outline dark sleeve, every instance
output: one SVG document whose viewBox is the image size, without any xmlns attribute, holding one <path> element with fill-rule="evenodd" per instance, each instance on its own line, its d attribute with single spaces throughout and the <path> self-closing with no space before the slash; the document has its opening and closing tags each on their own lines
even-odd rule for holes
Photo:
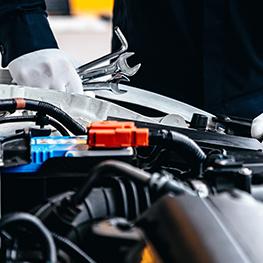
<svg viewBox="0 0 263 263">
<path fill-rule="evenodd" d="M 47 18 L 45 0 L 0 0 L 0 51 L 2 54 L 2 66 L 5 67 L 13 60 L 22 55 L 35 51 L 48 48 L 59 48 L 49 25 Z"/>
</svg>

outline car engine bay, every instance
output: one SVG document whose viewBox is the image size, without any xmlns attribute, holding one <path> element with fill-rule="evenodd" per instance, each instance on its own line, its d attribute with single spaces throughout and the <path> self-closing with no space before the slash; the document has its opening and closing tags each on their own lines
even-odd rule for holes
<svg viewBox="0 0 263 263">
<path fill-rule="evenodd" d="M 90 89 L 94 94 L 78 95 L 27 87 L 20 87 L 2 79 L 0 86 L 0 124 L 1 214 L 0 227 L 1 239 L 0 262 L 79 262 L 116 262 L 139 263 L 180 262 L 262 262 L 263 253 L 261 247 L 263 239 L 263 229 L 261 225 L 263 217 L 263 144 L 250 136 L 251 121 L 229 116 L 216 116 L 178 101 L 151 92 L 121 84 L 112 80 L 98 83 L 90 82 L 86 74 L 86 87 L 96 87 Z M 117 85 L 122 92 L 117 94 L 111 89 Z M 97 76 L 94 71 L 83 71 L 90 76 Z"/>
</svg>

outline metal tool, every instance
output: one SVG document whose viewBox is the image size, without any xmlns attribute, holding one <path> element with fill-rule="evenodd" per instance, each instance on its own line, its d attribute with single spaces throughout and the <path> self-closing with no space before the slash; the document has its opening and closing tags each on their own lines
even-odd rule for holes
<svg viewBox="0 0 263 263">
<path fill-rule="evenodd" d="M 125 75 L 120 72 L 116 74 L 112 76 L 113 77 L 106 82 L 114 82 L 119 84 L 121 82 L 130 82 L 130 79 Z"/>
<path fill-rule="evenodd" d="M 115 33 L 121 43 L 121 48 L 117 51 L 113 53 L 108 54 L 98 59 L 83 65 L 76 69 L 78 74 L 81 76 L 86 73 L 84 72 L 94 67 L 100 65 L 100 64 L 116 58 L 123 53 L 128 50 L 128 43 L 126 39 L 122 33 L 119 27 L 115 27 L 114 30 Z"/>
<path fill-rule="evenodd" d="M 141 64 L 137 64 L 136 66 L 132 67 L 129 66 L 127 62 L 127 58 L 128 58 L 135 54 L 131 52 L 127 52 L 125 53 L 120 55 L 118 59 L 112 63 L 108 65 L 93 69 L 85 72 L 82 76 L 83 85 L 90 81 L 94 79 L 110 75 L 115 75 L 119 73 L 126 76 L 132 76 L 136 74 L 141 66 Z"/>
<path fill-rule="evenodd" d="M 121 95 L 127 92 L 128 91 L 122 90 L 119 87 L 119 83 L 107 82 L 94 82 L 92 83 L 88 83 L 84 85 L 84 91 L 110 91 L 114 94 L 119 95 Z"/>
<path fill-rule="evenodd" d="M 117 73 L 114 77 L 106 82 L 95 82 L 87 83 L 83 85 L 84 89 L 84 91 L 101 91 L 105 90 L 110 91 L 115 94 L 118 95 L 120 95 L 125 93 L 128 91 L 122 90 L 119 87 L 119 83 L 122 82 L 128 82 L 130 81 L 128 77 L 121 74 L 122 73 Z"/>
<path fill-rule="evenodd" d="M 123 81 L 128 82 L 130 81 L 128 77 L 135 75 L 141 66 L 141 63 L 133 67 L 130 67 L 127 62 L 127 59 L 135 54 L 131 52 L 126 52 L 128 48 L 128 44 L 126 39 L 119 28 L 115 27 L 114 31 L 121 43 L 121 48 L 117 51 L 102 57 L 96 60 L 81 66 L 76 69 L 82 81 L 83 86 L 85 91 L 90 91 L 107 90 L 111 91 L 115 94 L 121 95 L 126 92 L 120 90 L 118 84 Z M 103 77 L 108 76 L 111 75 L 111 78 L 103 82 L 101 81 L 95 81 L 93 80 Z M 111 62 L 111 63 L 105 66 L 98 67 L 99 65 L 107 62 Z M 112 62 L 111 61 L 115 59 L 116 60 Z"/>
</svg>

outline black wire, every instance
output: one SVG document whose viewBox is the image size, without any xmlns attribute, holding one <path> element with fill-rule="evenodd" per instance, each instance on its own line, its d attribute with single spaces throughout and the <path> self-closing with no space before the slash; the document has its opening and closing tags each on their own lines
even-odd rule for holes
<svg viewBox="0 0 263 263">
<path fill-rule="evenodd" d="M 46 102 L 36 100 L 28 99 L 20 99 L 24 103 L 23 107 L 18 108 L 20 110 L 22 109 L 36 111 L 40 113 L 49 115 L 50 116 L 59 122 L 70 131 L 74 134 L 77 135 L 85 135 L 86 133 L 86 128 L 81 125 L 65 112 L 56 106 Z M 0 100 L 0 111 L 6 111 L 13 112 L 17 110 L 17 103 L 17 99 L 3 99 L 5 100 Z"/>
<path fill-rule="evenodd" d="M 3 229 L 9 225 L 12 224 L 16 226 L 20 223 L 27 224 L 27 226 L 31 228 L 31 230 L 33 230 L 38 233 L 38 234 L 42 239 L 45 243 L 46 261 L 48 263 L 57 263 L 57 253 L 55 243 L 53 238 L 50 232 L 49 231 L 38 218 L 32 215 L 25 213 L 15 213 L 4 216 L 0 221 L 0 230 Z"/>
<path fill-rule="evenodd" d="M 133 178 L 131 179 L 136 179 L 144 183 L 148 183 L 152 175 L 144 171 L 129 164 L 119 161 L 113 160 L 109 160 L 101 163 L 93 168 L 89 173 L 88 180 L 82 188 L 74 194 L 71 198 L 71 203 L 74 207 L 75 206 L 82 203 L 88 195 L 96 183 L 101 180 L 105 177 L 110 176 L 112 176 L 112 172 L 123 174 L 126 176 Z"/>
<path fill-rule="evenodd" d="M 49 125 L 53 126 L 58 132 L 59 130 L 59 133 L 63 136 L 68 136 L 70 135 L 66 129 L 58 122 L 52 119 L 49 119 Z"/>
<path fill-rule="evenodd" d="M 77 262 L 80 263 L 97 263 L 89 256 L 75 244 L 71 241 L 70 240 L 55 233 L 52 233 L 54 239 L 59 247 L 61 248 L 67 253 L 75 258 L 77 258 Z"/>
<path fill-rule="evenodd" d="M 85 135 L 86 133 L 86 128 L 81 125 L 71 117 L 65 112 L 56 106 L 46 102 L 36 100 L 26 99 L 25 98 L 26 105 L 25 109 L 30 110 L 31 110 L 46 114 L 58 121 L 70 131 L 74 134 L 77 135 Z"/>
<path fill-rule="evenodd" d="M 25 122 L 34 122 L 34 124 L 37 120 L 37 116 L 35 115 L 33 116 L 12 116 L 0 118 L 0 124 L 12 123 Z M 48 124 L 52 126 L 63 136 L 69 136 L 69 134 L 67 130 L 58 122 L 57 121 L 50 118 L 48 118 Z"/>
<path fill-rule="evenodd" d="M 0 124 L 10 123 L 25 122 L 35 122 L 36 120 L 36 116 L 11 116 L 9 117 L 4 117 L 0 118 Z"/>
</svg>

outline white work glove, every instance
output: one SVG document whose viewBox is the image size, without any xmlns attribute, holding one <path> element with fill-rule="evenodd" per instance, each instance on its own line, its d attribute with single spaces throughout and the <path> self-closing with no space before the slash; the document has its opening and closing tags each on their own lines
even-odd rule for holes
<svg viewBox="0 0 263 263">
<path fill-rule="evenodd" d="M 252 125 L 251 132 L 251 136 L 258 139 L 262 139 L 263 137 L 263 114 L 260 115 L 253 120 Z"/>
<path fill-rule="evenodd" d="M 69 59 L 64 52 L 58 49 L 44 49 L 37 51 L 19 57 L 11 62 L 8 66 L 9 70 L 14 82 L 19 85 L 49 89 L 71 93 L 83 94 L 83 87 L 80 79 L 72 63 Z"/>
</svg>

